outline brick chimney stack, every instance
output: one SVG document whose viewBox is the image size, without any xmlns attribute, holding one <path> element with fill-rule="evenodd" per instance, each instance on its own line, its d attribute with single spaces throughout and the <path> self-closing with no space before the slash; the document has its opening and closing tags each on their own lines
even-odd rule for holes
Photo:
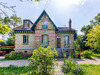
<svg viewBox="0 0 100 75">
<path fill-rule="evenodd" d="M 69 30 L 71 30 L 71 23 L 72 23 L 71 19 L 69 19 Z"/>
</svg>

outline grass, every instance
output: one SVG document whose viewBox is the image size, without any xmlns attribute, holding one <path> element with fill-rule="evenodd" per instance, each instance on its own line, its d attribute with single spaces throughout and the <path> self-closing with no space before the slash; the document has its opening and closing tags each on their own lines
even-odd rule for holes
<svg viewBox="0 0 100 75">
<path fill-rule="evenodd" d="M 11 60 L 22 60 L 20 59 L 26 60 L 31 57 L 29 56 L 23 56 L 25 57 L 14 59 Z M 0 61 L 5 61 L 10 60 L 12 59 L 3 58 L 5 59 L 0 59 Z"/>
<path fill-rule="evenodd" d="M 97 58 L 99 58 L 100 60 L 100 52 L 94 52 L 94 55 L 93 53 L 92 57 Z"/>
<path fill-rule="evenodd" d="M 100 75 L 100 65 L 91 65 L 93 64 L 87 65 L 88 64 L 86 64 L 79 65 L 85 69 L 86 73 L 85 75 Z"/>
<path fill-rule="evenodd" d="M 12 65 L 8 66 L 10 67 L 0 67 L 0 75 L 32 75 L 28 73 L 32 72 L 33 69 L 34 71 L 34 67 L 32 68 L 33 67 L 29 68 L 29 66 L 25 66 L 19 67 Z M 83 65 L 79 65 L 84 68 L 86 72 L 85 75 L 100 75 L 100 65 L 93 65 L 81 64 Z M 72 75 L 72 73 L 68 74 L 71 75 Z"/>
<path fill-rule="evenodd" d="M 32 72 L 33 68 L 29 68 L 29 66 L 25 66 L 19 67 L 12 65 L 8 66 L 10 67 L 0 67 L 0 75 L 31 75 L 28 73 Z"/>
</svg>

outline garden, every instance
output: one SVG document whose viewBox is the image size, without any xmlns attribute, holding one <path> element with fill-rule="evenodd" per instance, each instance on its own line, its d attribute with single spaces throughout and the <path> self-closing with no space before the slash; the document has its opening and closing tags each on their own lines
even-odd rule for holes
<svg viewBox="0 0 100 75">
<path fill-rule="evenodd" d="M 29 54 L 25 55 L 21 52 L 16 52 L 12 51 L 11 53 L 5 55 L 5 60 L 18 60 L 25 59 L 22 57 L 27 57 L 26 60 L 27 58 L 30 62 L 31 63 L 27 66 L 22 66 L 18 67 L 18 66 L 11 65 L 7 67 L 0 67 L 0 75 L 8 75 L 6 74 L 13 75 L 56 75 L 57 72 L 55 70 L 59 65 L 58 66 L 59 61 L 57 62 L 56 58 L 58 55 L 56 50 L 55 49 L 53 50 L 52 51 L 50 47 L 45 48 L 43 47 L 39 47 L 39 48 L 34 50 L 33 53 L 34 54 L 28 55 Z M 68 57 L 68 59 L 61 61 L 64 63 L 60 66 L 61 68 L 61 70 L 63 74 L 68 75 L 90 75 L 92 72 L 92 75 L 95 75 L 100 74 L 100 65 L 86 64 L 77 64 L 74 60 L 72 56 L 74 55 L 69 55 L 71 56 Z M 82 59 L 86 57 L 87 58 L 91 56 L 95 56 L 94 55 L 96 56 L 96 54 L 91 55 L 91 51 L 90 52 L 84 51 L 83 50 L 82 54 L 79 55 L 83 57 L 80 58 Z M 78 59 L 78 55 L 80 54 L 77 54 L 75 55 Z M 90 55 L 88 55 L 89 53 Z"/>
</svg>

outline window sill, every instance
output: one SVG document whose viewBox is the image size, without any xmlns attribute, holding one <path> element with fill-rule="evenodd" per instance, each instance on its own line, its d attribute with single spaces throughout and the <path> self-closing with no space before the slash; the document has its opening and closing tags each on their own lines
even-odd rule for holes
<svg viewBox="0 0 100 75">
<path fill-rule="evenodd" d="M 28 43 L 23 43 L 23 45 L 28 45 Z"/>
</svg>

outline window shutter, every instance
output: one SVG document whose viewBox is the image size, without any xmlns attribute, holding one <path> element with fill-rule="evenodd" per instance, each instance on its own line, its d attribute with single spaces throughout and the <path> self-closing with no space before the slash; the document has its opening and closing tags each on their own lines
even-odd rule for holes
<svg viewBox="0 0 100 75">
<path fill-rule="evenodd" d="M 42 44 L 43 42 L 43 34 L 42 36 Z"/>
</svg>

